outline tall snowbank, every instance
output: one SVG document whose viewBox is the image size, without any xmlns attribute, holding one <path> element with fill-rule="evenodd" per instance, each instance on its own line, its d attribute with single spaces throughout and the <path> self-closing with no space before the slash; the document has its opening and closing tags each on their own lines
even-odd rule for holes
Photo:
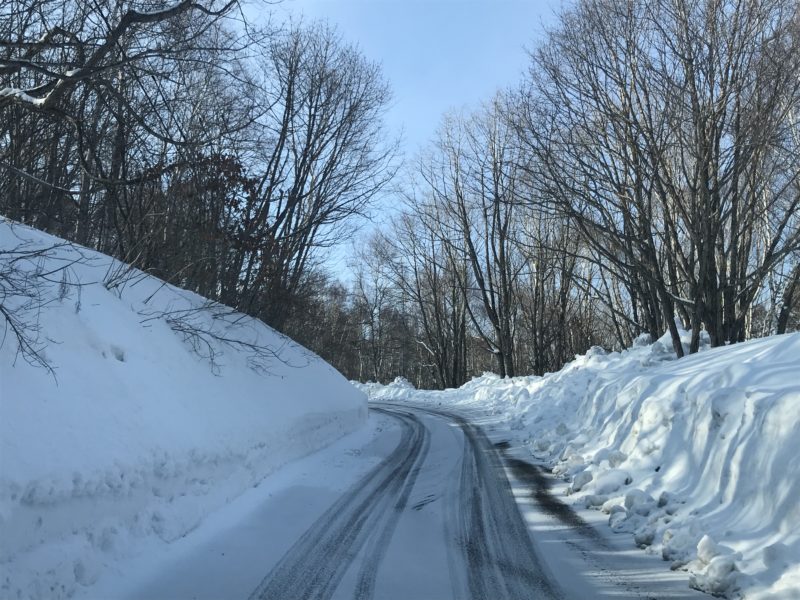
<svg viewBox="0 0 800 600">
<path fill-rule="evenodd" d="M 0 259 L 6 261 L 38 249 L 42 254 L 13 262 L 18 274 L 31 277 L 46 306 L 21 311 L 29 325 L 38 326 L 42 353 L 54 372 L 30 364 L 17 353 L 16 341 L 7 328 L 0 354 L 0 598 L 57 598 L 70 596 L 78 586 L 90 586 L 104 569 L 134 552 L 139 539 L 157 537 L 167 543 L 191 531 L 210 512 L 238 496 L 283 464 L 318 449 L 366 422 L 366 397 L 319 358 L 259 322 L 152 278 L 99 254 L 5 220 L 0 220 Z M 30 299 L 6 289 L 3 307 L 20 309 Z"/>
<path fill-rule="evenodd" d="M 607 512 L 612 530 L 631 533 L 636 544 L 662 556 L 673 568 L 688 570 L 691 586 L 720 596 L 780 599 L 800 599 L 800 343 L 800 334 L 789 334 L 709 350 L 675 361 L 665 338 L 651 345 L 641 338 L 634 347 L 621 353 L 608 353 L 596 348 L 551 375 L 502 380 L 488 373 L 457 390 L 418 392 L 401 383 L 363 386 L 372 399 L 422 401 L 486 411 L 501 419 L 513 437 L 537 458 L 571 481 L 569 502 Z"/>
</svg>

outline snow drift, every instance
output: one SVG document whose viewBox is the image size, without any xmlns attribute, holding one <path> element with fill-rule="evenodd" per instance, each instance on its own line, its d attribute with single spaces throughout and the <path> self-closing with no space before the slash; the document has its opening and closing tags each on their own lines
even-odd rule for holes
<svg viewBox="0 0 800 600">
<path fill-rule="evenodd" d="M 134 270 L 105 256 L 0 218 L 0 259 L 13 266 L 18 279 L 33 284 L 37 300 L 5 285 L 1 305 L 23 317 L 34 348 L 53 370 L 26 361 L 7 325 L 0 351 L 0 597 L 68 597 L 80 586 L 92 585 L 102 570 L 134 553 L 137 540 L 159 538 L 167 543 L 191 531 L 211 511 L 232 500 L 281 465 L 324 446 L 366 422 L 366 398 L 325 362 L 261 323 Z"/>
<path fill-rule="evenodd" d="M 661 556 L 672 568 L 688 570 L 691 586 L 716 595 L 793 599 L 800 596 L 800 347 L 798 332 L 710 350 L 675 361 L 666 338 L 651 344 L 642 337 L 631 350 L 610 354 L 597 347 L 551 375 L 502 380 L 488 373 L 457 390 L 418 393 L 404 380 L 385 386 L 370 384 L 363 386 L 373 399 L 439 402 L 492 414 L 518 443 L 527 447 L 533 456 L 570 481 L 568 502 L 608 513 L 612 530 L 631 534 L 635 544 Z"/>
</svg>

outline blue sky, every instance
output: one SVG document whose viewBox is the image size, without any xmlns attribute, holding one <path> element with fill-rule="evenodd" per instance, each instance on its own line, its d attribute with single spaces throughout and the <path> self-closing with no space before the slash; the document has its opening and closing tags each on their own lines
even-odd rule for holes
<svg viewBox="0 0 800 600">
<path fill-rule="evenodd" d="M 346 41 L 356 44 L 368 58 L 381 63 L 392 88 L 394 101 L 387 117 L 387 124 L 394 131 L 404 130 L 404 148 L 409 158 L 434 135 L 443 114 L 451 108 L 470 108 L 491 97 L 495 91 L 518 82 L 529 60 L 525 49 L 533 46 L 562 4 L 561 0 L 283 0 L 281 10 L 315 19 L 324 19 L 337 26 Z"/>
<path fill-rule="evenodd" d="M 451 109 L 472 109 L 491 97 L 497 90 L 512 86 L 519 82 L 528 65 L 527 49 L 533 48 L 562 6 L 562 0 L 284 0 L 276 6 L 276 16 L 301 15 L 305 18 L 326 20 L 337 27 L 346 42 L 357 45 L 367 58 L 380 63 L 393 92 L 393 102 L 387 114 L 387 126 L 392 137 L 403 131 L 403 151 L 406 164 L 412 163 L 417 152 L 433 138 L 444 114 Z M 342 280 L 349 281 L 352 275 L 348 267 L 355 249 L 376 225 L 390 221 L 400 205 L 396 195 L 389 191 L 375 201 L 372 225 L 364 222 L 360 234 L 326 251 L 326 265 Z"/>
</svg>

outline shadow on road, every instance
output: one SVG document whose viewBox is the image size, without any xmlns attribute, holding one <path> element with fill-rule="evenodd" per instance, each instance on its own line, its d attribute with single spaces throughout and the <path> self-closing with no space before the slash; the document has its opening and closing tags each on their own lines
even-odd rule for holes
<svg viewBox="0 0 800 600">
<path fill-rule="evenodd" d="M 509 448 L 508 442 L 501 442 L 495 445 L 502 453 L 504 462 L 510 469 L 516 480 L 530 490 L 530 495 L 536 502 L 541 510 L 574 529 L 578 533 L 604 548 L 608 546 L 606 540 L 588 523 L 568 505 L 562 502 L 551 493 L 551 479 L 540 466 L 509 456 L 507 452 Z"/>
</svg>

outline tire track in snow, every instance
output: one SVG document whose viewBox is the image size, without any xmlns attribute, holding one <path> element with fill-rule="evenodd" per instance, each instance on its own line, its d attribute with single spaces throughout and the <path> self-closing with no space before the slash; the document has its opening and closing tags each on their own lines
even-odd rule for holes
<svg viewBox="0 0 800 600">
<path fill-rule="evenodd" d="M 563 596 L 548 577 L 547 572 L 538 559 L 525 524 L 519 511 L 499 453 L 481 429 L 455 414 L 424 408 L 414 408 L 456 423 L 465 436 L 461 464 L 458 511 L 453 511 L 455 523 L 448 524 L 447 530 L 456 532 L 466 566 L 467 588 L 471 597 L 476 600 L 485 598 L 515 600 L 557 599 Z"/>
<path fill-rule="evenodd" d="M 371 470 L 342 496 L 303 534 L 253 592 L 249 600 L 292 599 L 324 600 L 331 597 L 345 573 L 370 538 L 374 540 L 370 545 L 369 557 L 361 567 L 356 598 L 368 598 L 372 594 L 377 570 L 398 520 L 400 512 L 404 509 L 420 468 L 417 464 L 423 462 L 428 446 L 428 431 L 415 415 L 407 411 L 373 409 L 399 420 L 403 427 L 400 443 L 392 453 Z"/>
<path fill-rule="evenodd" d="M 521 516 L 498 453 L 483 432 L 462 419 L 457 419 L 458 424 L 470 442 L 465 444 L 464 467 L 462 471 L 462 495 L 461 514 L 462 533 L 466 538 L 467 559 L 470 566 L 468 584 L 473 598 L 504 598 L 510 600 L 520 600 L 533 598 L 558 599 L 561 595 L 546 576 L 546 572 L 538 560 L 526 526 Z"/>
<path fill-rule="evenodd" d="M 250 596 L 250 600 L 328 599 L 333 596 L 345 575 L 359 557 L 352 596 L 357 600 L 367 600 L 373 597 L 380 567 L 427 456 L 430 443 L 430 431 L 414 412 L 423 412 L 457 425 L 464 437 L 460 458 L 451 477 L 445 482 L 450 509 L 446 512 L 443 529 L 450 548 L 447 558 L 455 598 L 512 600 L 559 599 L 562 595 L 537 558 L 527 528 L 520 514 L 498 452 L 480 428 L 453 414 L 419 407 L 408 410 L 402 406 L 383 404 L 383 408 L 372 405 L 371 409 L 399 420 L 403 428 L 399 444 L 389 455 L 339 498 L 295 543 Z"/>
<path fill-rule="evenodd" d="M 366 552 L 366 560 L 362 566 L 355 594 L 356 599 L 369 599 L 373 596 L 378 568 L 384 557 L 389 545 L 390 540 L 400 518 L 402 512 L 407 505 L 408 500 L 428 451 L 430 439 L 426 428 L 422 443 L 422 447 L 419 451 L 419 458 L 416 465 L 405 480 L 403 487 L 396 502 L 386 518 L 383 528 L 379 536 L 374 536 Z M 387 414 L 392 414 L 391 412 L 374 409 Z"/>
</svg>

